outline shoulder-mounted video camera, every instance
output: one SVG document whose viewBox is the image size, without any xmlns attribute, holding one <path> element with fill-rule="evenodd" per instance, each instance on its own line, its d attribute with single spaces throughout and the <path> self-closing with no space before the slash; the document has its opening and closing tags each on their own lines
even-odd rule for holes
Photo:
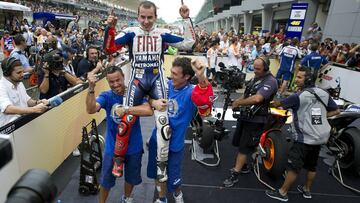
<svg viewBox="0 0 360 203">
<path fill-rule="evenodd" d="M 50 71 L 57 70 L 62 70 L 64 69 L 63 60 L 63 56 L 61 52 L 56 50 L 54 50 L 44 55 L 43 60 L 43 62 L 47 62 L 48 64 L 48 68 Z"/>
<path fill-rule="evenodd" d="M 215 76 L 215 80 L 217 84 L 221 85 L 224 89 L 230 90 L 234 90 L 242 88 L 245 82 L 246 74 L 241 72 L 242 71 L 235 66 L 232 66 L 227 68 L 224 64 L 224 63 L 221 62 L 217 65 L 219 66 L 221 71 L 216 72 Z"/>
</svg>

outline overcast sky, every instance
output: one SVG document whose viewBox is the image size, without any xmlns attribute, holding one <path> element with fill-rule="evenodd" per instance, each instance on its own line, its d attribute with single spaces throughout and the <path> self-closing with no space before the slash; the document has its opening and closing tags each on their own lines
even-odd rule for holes
<svg viewBox="0 0 360 203">
<path fill-rule="evenodd" d="M 179 9 L 181 5 L 181 0 L 149 0 L 155 3 L 158 8 L 158 18 L 164 19 L 168 24 L 177 20 L 177 18 L 180 18 Z M 184 4 L 188 6 L 190 10 L 190 17 L 196 17 L 196 16 L 201 8 L 205 0 L 184 0 Z"/>
</svg>

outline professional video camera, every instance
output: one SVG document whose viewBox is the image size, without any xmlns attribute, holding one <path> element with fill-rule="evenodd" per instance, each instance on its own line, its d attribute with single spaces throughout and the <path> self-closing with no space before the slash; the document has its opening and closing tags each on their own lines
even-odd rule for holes
<svg viewBox="0 0 360 203">
<path fill-rule="evenodd" d="M 55 70 L 63 70 L 64 68 L 63 61 L 63 57 L 61 52 L 56 50 L 54 50 L 49 53 L 45 54 L 43 58 L 43 62 L 47 62 L 48 64 L 48 68 L 50 71 Z"/>
<path fill-rule="evenodd" d="M 242 88 L 245 82 L 245 80 L 246 74 L 241 72 L 242 71 L 235 66 L 231 66 L 227 68 L 224 64 L 224 63 L 221 62 L 217 65 L 219 66 L 221 71 L 216 72 L 215 76 L 215 80 L 217 84 L 222 85 L 220 86 L 227 90 L 234 90 Z"/>
<path fill-rule="evenodd" d="M 21 177 L 19 179 L 10 190 L 8 193 L 6 203 L 39 203 L 52 202 L 55 198 L 57 194 L 57 189 L 55 185 L 51 179 L 50 174 L 46 171 L 38 169 L 29 170 Z M 0 171 L 12 158 L 12 147 L 10 141 L 6 139 L 0 138 Z"/>
</svg>

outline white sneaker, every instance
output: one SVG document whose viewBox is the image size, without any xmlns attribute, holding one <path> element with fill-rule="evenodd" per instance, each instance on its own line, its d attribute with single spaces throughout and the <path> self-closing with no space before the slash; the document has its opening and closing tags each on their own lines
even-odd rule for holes
<svg viewBox="0 0 360 203">
<path fill-rule="evenodd" d="M 177 197 L 174 192 L 174 194 L 173 194 L 175 201 L 175 203 L 184 203 L 183 197 L 183 193 L 181 191 L 180 193 Z"/>
<path fill-rule="evenodd" d="M 79 147 L 77 147 L 73 150 L 72 155 L 76 157 L 79 156 L 80 156 L 80 152 L 78 148 Z"/>
<path fill-rule="evenodd" d="M 127 197 L 127 198 L 124 196 L 122 196 L 122 198 L 121 203 L 134 203 L 134 199 L 130 197 Z"/>
</svg>

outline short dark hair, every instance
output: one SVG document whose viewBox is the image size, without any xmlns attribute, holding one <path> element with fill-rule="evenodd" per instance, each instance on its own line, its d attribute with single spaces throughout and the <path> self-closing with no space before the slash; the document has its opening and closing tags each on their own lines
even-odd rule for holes
<svg viewBox="0 0 360 203">
<path fill-rule="evenodd" d="M 4 58 L 2 62 L 1 61 L 1 66 L 3 73 L 4 76 L 10 76 L 13 71 L 15 67 L 20 66 L 22 66 L 21 61 L 17 59 L 13 62 L 12 62 L 10 67 L 7 67 L 10 60 L 14 60 L 14 58 L 12 59 L 8 58 Z"/>
<path fill-rule="evenodd" d="M 195 73 L 192 68 L 191 63 L 191 59 L 187 57 L 178 57 L 176 58 L 175 58 L 172 64 L 173 68 L 174 66 L 181 67 L 182 69 L 183 76 L 188 75 L 190 76 L 188 80 L 189 82 L 191 79 L 195 74 Z"/>
<path fill-rule="evenodd" d="M 107 68 L 106 71 L 106 75 L 111 74 L 117 72 L 119 72 L 124 78 L 124 74 L 121 68 L 117 66 L 111 66 Z"/>
<path fill-rule="evenodd" d="M 139 4 L 138 9 L 138 13 L 139 15 L 140 7 L 147 8 L 145 9 L 153 8 L 155 13 L 155 16 L 157 16 L 157 8 L 156 6 L 153 2 L 149 1 L 143 1 Z"/>
<path fill-rule="evenodd" d="M 317 74 L 315 74 L 316 72 L 314 73 L 312 69 L 309 67 L 304 66 L 300 66 L 298 70 L 298 71 L 305 72 L 305 76 L 304 87 L 306 88 L 313 87 L 315 86 L 315 82 Z"/>
<path fill-rule="evenodd" d="M 312 43 L 310 46 L 310 50 L 313 51 L 317 51 L 318 49 L 319 44 L 316 42 Z"/>
<path fill-rule="evenodd" d="M 27 42 L 26 41 L 22 34 L 17 34 L 14 38 L 15 45 L 19 45 L 23 42 Z"/>
</svg>

